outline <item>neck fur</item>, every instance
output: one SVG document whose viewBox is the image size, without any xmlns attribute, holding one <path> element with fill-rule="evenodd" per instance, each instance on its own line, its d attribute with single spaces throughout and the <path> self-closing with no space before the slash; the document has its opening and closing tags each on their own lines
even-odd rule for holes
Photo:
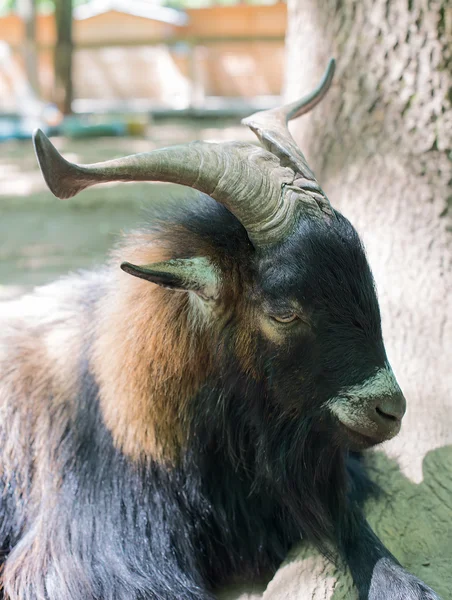
<svg viewBox="0 0 452 600">
<path fill-rule="evenodd" d="M 100 401 L 103 418 L 113 437 L 115 445 L 125 454 L 136 459 L 141 457 L 167 462 L 174 462 L 186 443 L 186 429 L 184 422 L 187 404 L 207 378 L 211 367 L 206 334 L 200 319 L 194 317 L 195 308 L 188 294 L 173 292 L 126 274 L 114 265 L 110 289 L 100 303 L 98 312 L 99 316 L 92 357 L 94 373 L 100 389 Z M 142 264 L 165 260 L 160 249 L 141 245 L 129 249 L 127 260 Z"/>
</svg>

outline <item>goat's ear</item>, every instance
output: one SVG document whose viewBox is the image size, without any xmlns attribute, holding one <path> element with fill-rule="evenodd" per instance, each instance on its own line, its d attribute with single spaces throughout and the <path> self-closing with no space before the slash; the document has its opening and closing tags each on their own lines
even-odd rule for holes
<svg viewBox="0 0 452 600">
<path fill-rule="evenodd" d="M 212 300 L 218 298 L 220 285 L 218 271 L 206 257 L 195 257 L 187 259 L 172 259 L 163 262 L 140 266 L 125 262 L 121 264 L 121 269 L 129 274 L 152 282 L 166 288 L 172 289 L 176 291 L 191 291 L 196 293 L 205 300 Z"/>
</svg>

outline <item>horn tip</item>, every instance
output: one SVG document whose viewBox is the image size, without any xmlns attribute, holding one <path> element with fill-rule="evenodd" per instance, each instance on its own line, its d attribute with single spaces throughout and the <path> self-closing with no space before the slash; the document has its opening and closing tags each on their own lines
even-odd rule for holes
<svg viewBox="0 0 452 600">
<path fill-rule="evenodd" d="M 53 145 L 48 138 L 41 129 L 38 128 L 34 130 L 32 138 L 35 151 L 38 161 L 39 165 L 45 162 L 46 157 L 53 151 L 57 151 L 56 150 Z"/>
<path fill-rule="evenodd" d="M 67 180 L 71 166 L 61 155 L 49 139 L 41 129 L 37 128 L 33 134 L 33 143 L 37 160 L 45 181 L 50 191 L 59 199 L 66 199 L 76 195 L 70 185 L 67 185 Z"/>
</svg>

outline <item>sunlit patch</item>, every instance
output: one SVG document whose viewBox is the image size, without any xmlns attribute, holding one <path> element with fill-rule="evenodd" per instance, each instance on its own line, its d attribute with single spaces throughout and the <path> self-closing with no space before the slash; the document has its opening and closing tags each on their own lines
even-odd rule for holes
<svg viewBox="0 0 452 600">
<path fill-rule="evenodd" d="M 28 289 L 24 286 L 16 285 L 0 285 L 0 301 L 10 300 L 16 298 L 21 295 Z M 0 317 L 2 312 L 0 304 Z"/>
</svg>

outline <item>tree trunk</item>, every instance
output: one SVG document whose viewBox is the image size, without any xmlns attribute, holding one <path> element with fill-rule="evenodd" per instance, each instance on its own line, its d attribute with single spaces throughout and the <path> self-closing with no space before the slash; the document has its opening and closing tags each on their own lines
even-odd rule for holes
<svg viewBox="0 0 452 600">
<path fill-rule="evenodd" d="M 322 104 L 311 114 L 298 122 L 295 134 L 332 203 L 353 222 L 364 239 L 379 291 L 386 343 L 390 359 L 407 398 L 408 409 L 402 434 L 386 447 L 388 452 L 399 460 L 406 474 L 419 482 L 423 457 L 427 451 L 437 446 L 432 433 L 452 444 L 451 409 L 452 372 L 451 367 L 452 311 L 450 210 L 452 206 L 452 71 L 452 6 L 446 9 L 447 0 L 293 0 L 289 7 L 287 97 L 298 96 L 317 81 L 330 55 L 337 57 L 338 66 L 333 89 Z"/>
<path fill-rule="evenodd" d="M 28 81 L 34 93 L 39 96 L 38 61 L 38 57 L 36 39 L 36 0 L 18 0 L 17 6 L 19 14 L 24 23 L 25 29 L 25 37 L 23 49 L 24 62 Z"/>
<path fill-rule="evenodd" d="M 452 155 L 452 6 L 448 0 L 289 0 L 286 97 L 293 100 L 316 86 L 330 56 L 337 58 L 337 70 L 333 86 L 325 100 L 310 114 L 293 125 L 293 133 L 333 205 L 355 224 L 365 243 L 379 293 L 388 356 L 407 399 L 408 409 L 400 435 L 370 457 L 374 476 L 388 495 L 367 505 L 368 518 L 377 533 L 402 564 L 433 587 L 445 600 L 451 598 L 452 582 L 452 279 L 451 267 Z M 337 599 L 357 598 L 349 576 L 322 559 L 315 551 L 301 545 L 276 575 L 261 598 L 266 600 Z"/>
<path fill-rule="evenodd" d="M 55 18 L 57 34 L 57 40 L 55 48 L 54 61 L 55 82 L 54 99 L 59 109 L 65 114 L 70 114 L 73 94 L 72 77 L 72 55 L 73 51 L 72 28 L 72 0 L 55 0 Z"/>
</svg>

